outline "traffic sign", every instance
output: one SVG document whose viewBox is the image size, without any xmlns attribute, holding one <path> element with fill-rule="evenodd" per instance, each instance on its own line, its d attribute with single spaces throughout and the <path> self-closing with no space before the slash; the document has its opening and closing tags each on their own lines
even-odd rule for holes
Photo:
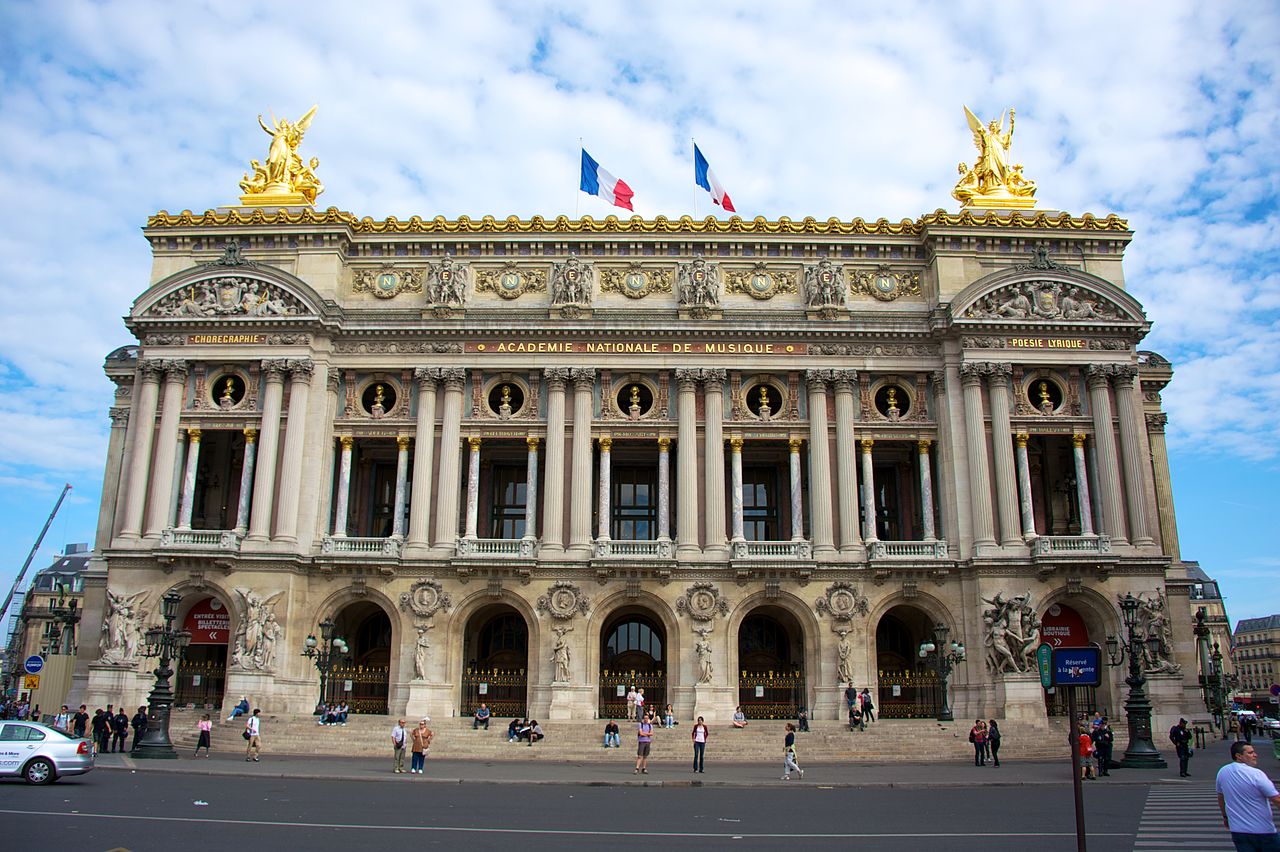
<svg viewBox="0 0 1280 852">
<path fill-rule="evenodd" d="M 34 690 L 39 688 L 40 680 L 40 675 L 28 675 L 24 676 L 23 688 L 26 690 Z"/>
<path fill-rule="evenodd" d="M 44 659 L 38 655 L 31 655 L 24 662 L 24 669 L 26 673 L 33 675 L 37 674 L 44 668 Z"/>
<path fill-rule="evenodd" d="M 1037 650 L 1037 657 L 1038 669 L 1042 686 L 1046 690 L 1053 688 L 1053 666 L 1052 662 L 1053 652 L 1053 647 L 1048 643 L 1042 643 Z"/>
<path fill-rule="evenodd" d="M 1055 686 L 1099 686 L 1101 681 L 1101 649 L 1096 645 L 1070 648 L 1053 648 L 1053 682 Z"/>
<path fill-rule="evenodd" d="M 1280 696 L 1280 684 L 1272 684 L 1270 688 L 1270 694 L 1273 696 Z"/>
</svg>

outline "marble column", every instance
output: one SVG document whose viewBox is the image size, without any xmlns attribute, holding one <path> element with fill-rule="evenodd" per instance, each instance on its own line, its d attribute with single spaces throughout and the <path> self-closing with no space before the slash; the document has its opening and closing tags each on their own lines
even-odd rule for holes
<svg viewBox="0 0 1280 852">
<path fill-rule="evenodd" d="M 830 370 L 810 370 L 805 375 L 808 393 L 810 492 L 810 523 L 815 556 L 829 558 L 834 552 L 832 521 L 832 491 L 831 487 L 826 385 L 833 378 Z"/>
<path fill-rule="evenodd" d="M 946 369 L 931 372 L 930 378 L 933 394 L 933 417 L 937 424 L 937 440 L 931 454 L 940 475 L 936 484 L 939 505 L 937 538 L 948 541 L 950 551 L 958 554 L 967 544 L 962 531 L 970 526 L 971 520 L 967 504 L 961 507 L 960 488 L 957 480 L 959 473 L 954 456 L 958 431 L 955 426 L 963 415 L 962 394 L 953 392 L 961 386 L 958 366 L 952 365 Z"/>
<path fill-rule="evenodd" d="M 301 492 L 310 384 L 314 373 L 314 363 L 310 358 L 289 359 L 288 368 L 290 376 L 290 396 L 283 444 L 281 452 L 282 458 L 275 537 L 289 543 L 295 542 L 298 519 L 298 499 Z"/>
<path fill-rule="evenodd" d="M 1131 542 L 1137 546 L 1149 546 L 1155 543 L 1150 533 L 1146 502 L 1146 492 L 1149 452 L 1144 447 L 1141 433 L 1144 426 L 1140 410 L 1139 394 L 1135 386 L 1138 376 L 1137 368 L 1131 365 L 1118 365 L 1114 371 L 1115 379 L 1116 407 L 1119 418 L 1120 448 L 1123 464 L 1125 495 Z"/>
<path fill-rule="evenodd" d="M 611 451 L 612 439 L 608 437 L 598 438 L 599 457 L 598 509 L 597 513 L 598 531 L 598 539 L 608 541 L 611 537 Z"/>
<path fill-rule="evenodd" d="M 658 460 L 658 501 L 657 536 L 659 541 L 670 541 L 670 437 L 663 436 L 658 438 L 659 455 Z"/>
<path fill-rule="evenodd" d="M 990 400 L 995 487 L 999 524 L 1000 541 L 1003 546 L 1013 546 L 1023 543 L 1019 531 L 1017 482 L 1015 469 L 1010 416 L 1009 379 L 1011 374 L 1011 365 L 1003 363 L 987 365 L 988 388 Z"/>
<path fill-rule="evenodd" d="M 1029 437 L 1027 433 L 1020 432 L 1014 435 L 1016 450 L 1016 463 L 1018 483 L 1019 505 L 1021 519 L 1023 540 L 1029 541 L 1037 536 L 1035 525 L 1028 454 L 1027 448 Z"/>
<path fill-rule="evenodd" d="M 155 463 L 152 467 L 146 531 L 146 537 L 158 536 L 169 522 L 174 481 L 176 451 L 177 447 L 176 438 L 184 400 L 188 372 L 186 363 L 182 361 L 167 361 L 165 365 L 165 378 L 161 402 L 160 422 L 156 437 Z"/>
<path fill-rule="evenodd" d="M 465 529 L 464 538 L 469 539 L 476 539 L 478 534 L 479 483 L 480 475 L 480 455 L 482 440 L 479 436 L 470 436 L 467 440 L 469 448 L 469 456 L 466 501 Z"/>
<path fill-rule="evenodd" d="M 117 519 L 116 510 L 122 478 L 124 448 L 127 436 L 127 428 L 129 417 L 129 407 L 112 407 L 109 412 L 112 425 L 109 432 L 109 439 L 94 547 L 99 550 L 107 548 L 110 544 Z"/>
<path fill-rule="evenodd" d="M 170 504 L 167 513 L 165 527 L 173 527 L 177 526 L 186 467 L 187 447 L 187 434 L 183 428 L 178 428 L 175 439 L 173 474 L 173 479 L 170 491 Z"/>
<path fill-rule="evenodd" d="M 242 537 L 246 532 L 248 527 L 257 453 L 258 430 L 254 428 L 244 428 L 243 433 L 245 438 L 235 526 L 235 532 Z"/>
<path fill-rule="evenodd" d="M 537 513 L 539 478 L 538 479 L 539 438 L 535 436 L 526 437 L 527 453 L 526 486 L 525 522 L 524 539 L 537 540 Z"/>
<path fill-rule="evenodd" d="M 544 512 L 542 553 L 549 555 L 564 552 L 564 512 L 566 385 L 569 378 L 569 369 L 562 367 L 547 368 L 544 373 L 548 389 L 545 472 Z"/>
<path fill-rule="evenodd" d="M 1090 536 L 1095 534 L 1093 519 L 1092 501 L 1089 488 L 1089 478 L 1086 462 L 1085 449 L 1086 435 L 1077 433 L 1072 436 L 1078 510 L 1081 524 L 1081 535 Z"/>
<path fill-rule="evenodd" d="M 436 399 L 439 368 L 417 367 L 413 373 L 417 389 L 417 406 L 412 487 L 411 491 L 408 545 L 426 546 L 429 542 L 429 529 L 433 479 Z"/>
<path fill-rule="evenodd" d="M 177 525 L 179 529 L 190 529 L 193 511 L 194 492 L 201 441 L 201 430 L 197 428 L 187 429 L 188 441 L 188 449 L 181 493 L 181 500 Z"/>
<path fill-rule="evenodd" d="M 346 537 L 349 509 L 350 487 L 354 437 L 345 435 L 339 438 L 340 448 L 340 457 L 336 490 L 336 499 L 333 534 L 336 537 Z"/>
<path fill-rule="evenodd" d="M 678 432 L 677 439 L 677 556 L 693 556 L 699 554 L 697 465 L 696 428 L 696 388 L 700 377 L 697 369 L 676 369 L 678 389 L 677 404 Z"/>
<path fill-rule="evenodd" d="M 141 536 L 144 510 L 147 494 L 147 483 L 155 430 L 155 422 L 160 382 L 164 374 L 164 362 L 157 359 L 147 359 L 138 364 L 142 380 L 136 407 L 130 417 L 128 441 L 132 450 L 125 487 L 126 492 L 121 533 L 122 538 L 136 539 Z"/>
<path fill-rule="evenodd" d="M 966 364 L 961 366 L 961 379 L 963 390 L 968 470 L 970 489 L 970 501 L 975 549 L 995 547 L 994 527 L 986 435 L 983 411 L 982 392 L 983 365 Z"/>
<path fill-rule="evenodd" d="M 927 541 L 932 541 L 938 538 L 935 527 L 935 509 L 930 458 L 930 451 L 931 441 L 927 439 L 922 439 L 917 441 L 923 530 L 923 538 Z"/>
<path fill-rule="evenodd" d="M 875 504 L 875 492 L 873 458 L 874 439 L 865 438 L 860 441 L 861 452 L 862 482 L 862 505 L 864 525 L 864 541 L 869 542 L 878 541 L 877 516 Z"/>
<path fill-rule="evenodd" d="M 569 548 L 571 552 L 587 554 L 592 553 L 591 519 L 592 502 L 592 438 L 591 431 L 595 371 L 591 368 L 571 368 L 571 377 L 574 386 L 573 419 L 570 509 L 570 529 Z"/>
<path fill-rule="evenodd" d="M 727 555 L 723 423 L 723 384 L 725 380 L 725 371 L 721 369 L 704 369 L 702 373 L 704 385 L 704 542 L 704 548 L 715 555 Z"/>
<path fill-rule="evenodd" d="M 1102 507 L 1101 532 L 1109 536 L 1113 544 L 1128 544 L 1124 523 L 1120 478 L 1120 469 L 1113 428 L 1112 410 L 1108 385 L 1113 369 L 1112 365 L 1090 365 L 1087 370 L 1087 380 L 1095 432 L 1096 469 Z"/>
<path fill-rule="evenodd" d="M 408 450 L 411 439 L 406 436 L 397 436 L 397 462 L 392 537 L 399 539 L 404 538 L 404 528 L 409 454 Z"/>
<path fill-rule="evenodd" d="M 465 370 L 460 367 L 451 367 L 440 370 L 445 389 L 442 416 L 436 521 L 433 546 L 453 551 L 458 537 L 458 507 L 460 484 L 461 444 L 461 427 Z"/>
<path fill-rule="evenodd" d="M 804 529 L 802 487 L 802 467 L 800 455 L 803 440 L 799 438 L 788 439 L 789 457 L 791 524 L 791 535 L 792 541 L 804 541 Z"/>
<path fill-rule="evenodd" d="M 731 502 L 732 532 L 731 541 L 736 542 L 745 541 L 744 534 L 744 516 L 742 455 L 743 439 L 739 436 L 734 436 L 729 439 L 731 454 Z"/>
<path fill-rule="evenodd" d="M 857 374 L 855 370 L 833 370 L 835 394 L 837 497 L 835 501 L 838 511 L 840 527 L 840 551 L 848 552 L 861 547 L 862 541 L 858 523 L 858 498 L 856 472 L 856 453 L 853 423 L 855 418 L 854 396 Z"/>
<path fill-rule="evenodd" d="M 248 536 L 251 540 L 264 541 L 271 536 L 271 518 L 274 506 L 277 461 L 283 393 L 283 385 L 286 363 L 285 359 L 267 359 L 262 362 L 262 380 L 264 387 L 261 397 L 262 405 L 262 415 L 259 437 L 255 479 L 253 489 Z"/>
<path fill-rule="evenodd" d="M 1168 417 L 1163 411 L 1145 414 L 1150 443 L 1161 550 L 1176 563 L 1180 561 L 1180 549 L 1171 484 L 1171 478 L 1165 434 Z"/>
</svg>

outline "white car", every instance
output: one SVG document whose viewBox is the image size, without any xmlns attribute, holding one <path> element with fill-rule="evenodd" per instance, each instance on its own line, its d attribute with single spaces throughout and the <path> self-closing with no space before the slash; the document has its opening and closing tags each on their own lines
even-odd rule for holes
<svg viewBox="0 0 1280 852">
<path fill-rule="evenodd" d="M 77 737 L 39 723 L 6 720 L 0 723 L 0 776 L 22 776 L 29 784 L 48 784 L 62 776 L 84 774 L 92 770 L 95 764 L 93 750 L 88 739 Z"/>
<path fill-rule="evenodd" d="M 1280 731 L 1280 719 L 1268 717 L 1264 717 L 1260 721 L 1262 729 L 1274 732 Z"/>
</svg>

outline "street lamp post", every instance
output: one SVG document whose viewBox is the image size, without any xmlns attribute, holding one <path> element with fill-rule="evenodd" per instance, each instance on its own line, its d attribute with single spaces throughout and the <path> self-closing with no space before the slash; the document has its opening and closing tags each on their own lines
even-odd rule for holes
<svg viewBox="0 0 1280 852">
<path fill-rule="evenodd" d="M 1207 624 L 1207 608 L 1201 607 L 1197 610 L 1193 632 L 1197 639 L 1201 668 L 1200 681 L 1204 703 L 1224 739 L 1226 738 L 1224 692 L 1221 666 L 1222 658 L 1217 642 L 1213 643 L 1213 653 L 1209 652 L 1209 641 L 1210 631 Z"/>
<path fill-rule="evenodd" d="M 325 702 L 328 679 L 333 670 L 347 655 L 348 647 L 343 638 L 333 636 L 335 625 L 331 619 L 327 618 L 319 624 L 321 637 L 318 641 L 314 634 L 307 635 L 302 655 L 312 660 L 320 675 L 320 687 L 317 709 Z"/>
<path fill-rule="evenodd" d="M 934 628 L 934 641 L 922 642 L 919 649 L 919 657 L 938 673 L 941 689 L 941 707 L 938 717 L 938 721 L 952 721 L 954 718 L 949 700 L 949 679 L 957 663 L 965 661 L 965 649 L 963 644 L 955 641 L 948 642 L 949 628 L 939 621 Z"/>
<path fill-rule="evenodd" d="M 171 707 L 174 699 L 170 684 L 174 671 L 171 664 L 191 642 L 191 634 L 184 630 L 175 630 L 173 624 L 182 596 L 177 592 L 169 592 L 163 596 L 161 603 L 164 626 L 152 626 L 145 634 L 144 657 L 159 659 L 154 673 L 156 681 L 149 697 L 147 728 L 134 747 L 132 757 L 147 759 L 174 759 L 178 757 L 170 738 L 169 728 Z"/>
<path fill-rule="evenodd" d="M 61 655 L 65 645 L 70 644 L 74 647 L 74 628 L 81 619 L 81 614 L 75 599 L 67 600 L 67 590 L 65 584 L 58 584 L 58 598 L 49 600 L 47 614 L 50 621 L 47 651 L 49 656 Z M 69 634 L 73 640 L 69 644 L 65 641 L 64 636 Z"/>
<path fill-rule="evenodd" d="M 1128 657 L 1128 675 L 1125 681 L 1130 690 L 1125 705 L 1130 739 L 1120 766 L 1126 768 L 1165 768 L 1167 764 L 1153 743 L 1151 724 L 1152 707 L 1146 692 L 1146 679 L 1141 666 L 1144 654 L 1156 655 L 1161 637 L 1153 635 L 1144 639 L 1139 634 L 1137 613 L 1141 602 L 1129 592 L 1119 602 L 1127 637 L 1107 636 L 1106 643 L 1110 665 L 1119 666 Z M 1144 645 L 1151 646 L 1144 651 Z"/>
</svg>

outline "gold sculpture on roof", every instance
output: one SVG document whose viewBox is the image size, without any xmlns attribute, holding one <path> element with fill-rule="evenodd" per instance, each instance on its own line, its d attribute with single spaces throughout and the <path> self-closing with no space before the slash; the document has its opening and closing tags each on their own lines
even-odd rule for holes
<svg viewBox="0 0 1280 852">
<path fill-rule="evenodd" d="M 253 175 L 245 174 L 240 184 L 242 190 L 241 205 L 250 207 L 314 205 L 316 198 L 324 189 L 315 172 L 319 165 L 319 158 L 313 157 L 305 164 L 296 151 L 318 108 L 314 106 L 296 122 L 273 117 L 269 127 L 259 113 L 258 120 L 263 130 L 272 137 L 265 164 L 251 159 Z"/>
<path fill-rule="evenodd" d="M 986 126 L 966 105 L 965 112 L 979 155 L 972 167 L 963 162 L 959 164 L 960 179 L 951 193 L 965 207 L 1008 209 L 1027 209 L 1035 206 L 1036 185 L 1022 174 L 1023 165 L 1011 163 L 1010 150 L 1014 126 L 1015 112 L 1013 108 L 1008 109 L 1008 130 L 1004 128 L 1004 113 L 999 120 L 991 120 Z"/>
</svg>

